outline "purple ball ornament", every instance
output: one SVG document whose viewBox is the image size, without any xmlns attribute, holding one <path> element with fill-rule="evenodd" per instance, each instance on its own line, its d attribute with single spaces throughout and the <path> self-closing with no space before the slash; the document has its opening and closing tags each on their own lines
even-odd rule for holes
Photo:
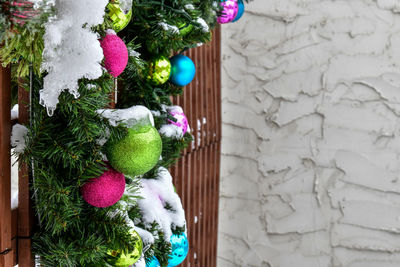
<svg viewBox="0 0 400 267">
<path fill-rule="evenodd" d="M 188 120 L 185 114 L 179 110 L 172 110 L 171 112 L 170 110 L 170 115 L 173 116 L 176 120 L 176 122 L 171 120 L 168 120 L 169 123 L 174 125 L 182 129 L 182 132 L 184 136 L 188 129 Z"/>
<path fill-rule="evenodd" d="M 221 4 L 222 8 L 222 15 L 217 18 L 217 22 L 220 24 L 225 24 L 230 22 L 234 20 L 238 12 L 239 8 L 237 0 L 221 0 L 220 6 Z"/>
</svg>

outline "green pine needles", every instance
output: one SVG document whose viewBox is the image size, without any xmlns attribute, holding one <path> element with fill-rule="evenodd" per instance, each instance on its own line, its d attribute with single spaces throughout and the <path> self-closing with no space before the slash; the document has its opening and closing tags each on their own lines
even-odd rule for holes
<svg viewBox="0 0 400 267">
<path fill-rule="evenodd" d="M 16 34 L 3 37 L 3 45 L 0 49 L 0 57 L 3 64 L 16 63 L 17 68 L 13 68 L 13 76 L 24 78 L 17 81 L 25 87 L 29 88 L 27 79 L 30 63 L 34 71 L 32 107 L 34 114 L 27 138 L 27 147 L 18 158 L 30 164 L 33 175 L 32 188 L 38 225 L 34 240 L 34 253 L 38 255 L 42 266 L 56 267 L 93 266 L 111 266 L 107 262 L 108 253 L 114 249 L 128 253 L 133 250 L 136 240 L 131 234 L 126 217 L 118 211 L 129 207 L 127 213 L 134 224 L 155 236 L 155 241 L 143 250 L 146 260 L 155 255 L 163 267 L 168 265 L 168 256 L 171 252 L 170 242 L 165 242 L 162 227 L 155 222 L 150 225 L 143 221 L 143 212 L 136 202 L 141 179 L 156 179 L 159 167 L 170 168 L 180 156 L 182 152 L 192 141 L 192 136 L 188 132 L 181 138 L 161 136 L 163 145 L 162 158 L 152 170 L 139 177 L 126 177 L 129 196 L 124 195 L 121 201 L 110 207 L 104 208 L 96 208 L 85 202 L 81 196 L 80 189 L 89 179 L 100 176 L 107 168 L 103 160 L 105 151 L 102 140 L 113 138 L 119 139 L 127 134 L 127 129 L 121 126 L 114 127 L 98 114 L 97 110 L 107 107 L 110 101 L 110 94 L 114 88 L 114 80 L 107 72 L 96 80 L 80 79 L 79 84 L 79 99 L 65 92 L 61 94 L 57 108 L 52 117 L 48 116 L 44 107 L 39 104 L 39 92 L 43 87 L 43 77 L 46 75 L 39 70 L 42 59 L 44 27 L 39 25 L 33 31 L 31 27 L 10 26 L 0 16 L 0 24 L 5 28 L 15 27 L 19 29 Z M 153 58 L 161 56 L 167 57 L 210 41 L 212 37 L 211 29 L 215 26 L 219 0 L 132 0 L 132 21 L 119 35 L 127 44 L 130 55 L 127 67 L 118 80 L 119 100 L 116 108 L 126 108 L 136 105 L 143 105 L 154 112 L 155 125 L 157 129 L 175 119 L 166 111 L 165 106 L 171 106 L 171 96 L 182 95 L 183 89 L 168 82 L 157 86 L 147 79 L 148 65 Z M 106 18 L 104 23 L 93 29 L 102 36 L 112 23 Z M 186 227 L 178 227 L 173 225 L 171 230 L 176 234 L 184 232 Z M 40 18 L 43 23 L 45 16 Z"/>
</svg>

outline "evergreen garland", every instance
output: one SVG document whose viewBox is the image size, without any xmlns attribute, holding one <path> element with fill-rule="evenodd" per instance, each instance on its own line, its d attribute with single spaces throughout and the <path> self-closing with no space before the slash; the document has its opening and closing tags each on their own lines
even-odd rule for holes
<svg viewBox="0 0 400 267">
<path fill-rule="evenodd" d="M 23 153 L 19 154 L 19 159 L 32 166 L 33 178 L 32 188 L 39 226 L 34 238 L 34 253 L 40 257 L 40 265 L 45 266 L 110 266 L 107 261 L 109 251 L 118 250 L 126 253 L 133 250 L 136 240 L 130 233 L 127 218 L 120 211 L 126 209 L 125 203 L 129 203 L 127 214 L 136 225 L 152 234 L 156 241 L 144 251 L 146 260 L 156 256 L 162 266 L 168 266 L 168 256 L 171 252 L 170 242 L 165 242 L 163 229 L 154 221 L 150 226 L 142 220 L 143 213 L 136 201 L 141 179 L 156 179 L 160 167 L 170 168 L 181 155 L 182 150 L 192 142 L 192 136 L 188 132 L 181 138 L 161 136 L 163 145 L 162 158 L 153 169 L 140 177 L 126 177 L 128 195 L 124 195 L 121 201 L 110 207 L 104 208 L 97 208 L 87 204 L 82 198 L 79 188 L 90 179 L 101 175 L 107 168 L 104 158 L 104 149 L 100 141 L 109 138 L 121 139 L 128 131 L 123 125 L 114 127 L 105 119 L 100 116 L 97 110 L 107 107 L 110 101 L 110 94 L 114 88 L 114 80 L 107 72 L 95 80 L 80 79 L 79 84 L 80 97 L 76 98 L 66 92 L 60 94 L 58 107 L 50 118 L 47 114 L 46 108 L 39 104 L 39 92 L 43 87 L 43 78 L 47 73 L 41 73 L 40 66 L 42 61 L 44 24 L 52 13 L 52 6 L 43 1 L 39 16 L 24 23 L 17 23 L 9 17 L 13 14 L 7 6 L 11 1 L 0 0 L 0 26 L 2 34 L 0 40 L 4 44 L 0 48 L 0 59 L 4 65 L 13 64 L 13 88 L 17 88 L 17 82 L 29 90 L 28 73 L 33 72 L 34 76 L 32 90 L 32 107 L 34 111 L 27 137 L 27 145 Z M 216 17 L 219 12 L 218 0 L 132 0 L 132 19 L 127 28 L 119 34 L 127 44 L 130 55 L 127 67 L 118 81 L 119 100 L 116 108 L 128 108 L 134 105 L 143 105 L 153 111 L 156 129 L 174 119 L 164 107 L 172 105 L 170 97 L 182 94 L 183 89 L 168 82 L 162 85 L 156 86 L 147 78 L 150 60 L 162 56 L 168 57 L 212 40 L 211 29 L 216 25 Z M 104 24 L 91 28 L 101 36 L 105 35 L 107 29 L 111 28 L 112 23 L 106 15 Z M 185 227 L 172 226 L 173 233 L 178 234 L 185 232 Z M 173 209 L 167 205 L 165 209 Z"/>
</svg>

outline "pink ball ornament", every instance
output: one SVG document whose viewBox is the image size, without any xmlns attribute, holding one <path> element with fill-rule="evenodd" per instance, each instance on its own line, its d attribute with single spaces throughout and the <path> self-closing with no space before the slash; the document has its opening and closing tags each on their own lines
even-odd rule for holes
<svg viewBox="0 0 400 267">
<path fill-rule="evenodd" d="M 105 67 L 111 75 L 115 78 L 119 76 L 124 70 L 128 62 L 128 51 L 126 46 L 122 39 L 118 37 L 114 31 L 108 30 L 106 35 L 104 39 L 99 42 L 103 50 L 105 61 Z"/>
<path fill-rule="evenodd" d="M 176 122 L 171 120 L 168 120 L 170 124 L 172 124 L 182 129 L 183 136 L 187 131 L 188 129 L 188 120 L 186 116 L 183 112 L 175 111 L 171 111 L 170 113 L 176 120 Z"/>
<path fill-rule="evenodd" d="M 221 0 L 221 1 L 220 5 L 223 7 L 222 11 L 222 15 L 217 18 L 217 22 L 220 24 L 225 24 L 230 22 L 234 20 L 238 12 L 238 8 L 239 9 L 237 0 Z"/>
<path fill-rule="evenodd" d="M 125 178 L 123 174 L 117 171 L 110 167 L 109 166 L 107 171 L 105 171 L 100 177 L 90 179 L 87 183 L 82 186 L 80 191 L 84 200 L 91 205 L 96 207 L 103 208 L 108 207 L 113 205 L 120 200 L 125 190 Z"/>
</svg>

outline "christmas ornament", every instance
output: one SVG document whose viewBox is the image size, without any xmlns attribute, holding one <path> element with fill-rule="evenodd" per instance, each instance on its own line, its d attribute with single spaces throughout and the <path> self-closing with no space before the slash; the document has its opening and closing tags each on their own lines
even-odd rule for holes
<svg viewBox="0 0 400 267">
<path fill-rule="evenodd" d="M 169 123 L 174 125 L 182 129 L 183 136 L 187 131 L 188 127 L 188 120 L 184 113 L 179 111 L 180 110 L 173 110 L 171 111 L 170 112 L 171 116 L 173 116 L 176 120 L 177 121 L 168 120 Z"/>
<path fill-rule="evenodd" d="M 171 65 L 170 61 L 167 57 L 163 56 L 161 56 L 151 61 L 149 65 L 148 79 L 152 81 L 154 84 L 159 85 L 163 84 L 169 79 L 171 72 Z"/>
<path fill-rule="evenodd" d="M 244 4 L 242 0 L 238 0 L 238 10 L 237 14 L 233 20 L 231 21 L 234 22 L 235 22 L 239 20 L 242 16 L 244 14 L 245 8 Z"/>
<path fill-rule="evenodd" d="M 185 233 L 183 233 L 179 235 L 174 234 L 172 235 L 170 240 L 171 244 L 171 248 L 172 252 L 169 256 L 168 267 L 172 267 L 178 265 L 184 261 L 188 253 L 189 247 L 189 245 L 187 237 Z"/>
<path fill-rule="evenodd" d="M 178 86 L 184 86 L 190 83 L 193 79 L 196 71 L 195 66 L 193 62 L 189 57 L 182 55 L 176 55 L 170 59 L 171 65 L 172 66 L 171 71 L 170 81 L 174 84 Z"/>
<path fill-rule="evenodd" d="M 131 19 L 132 13 L 132 9 L 129 9 L 128 12 L 123 12 L 125 11 L 121 8 L 120 3 L 118 0 L 112 0 L 107 6 L 107 7 L 109 11 L 108 15 L 111 20 L 112 20 L 113 24 L 113 29 L 117 32 L 118 32 L 124 29 L 129 23 Z"/>
<path fill-rule="evenodd" d="M 127 135 L 119 140 L 112 142 L 106 143 L 106 155 L 111 165 L 117 170 L 128 175 L 134 176 L 144 174 L 153 168 L 157 163 L 162 151 L 162 141 L 157 129 L 149 125 L 144 126 L 143 125 L 128 129 Z"/>
<path fill-rule="evenodd" d="M 184 36 L 191 32 L 193 29 L 193 25 L 187 22 L 182 22 L 178 24 L 179 31 L 182 36 Z"/>
<path fill-rule="evenodd" d="M 27 22 L 33 19 L 41 14 L 40 10 L 36 9 L 35 10 L 34 3 L 30 1 L 16 0 L 18 1 L 9 1 L 10 19 L 13 22 L 21 26 L 22 26 Z"/>
<path fill-rule="evenodd" d="M 105 171 L 100 177 L 90 179 L 87 183 L 82 186 L 80 191 L 84 200 L 91 205 L 97 207 L 102 208 L 111 206 L 118 202 L 122 196 L 124 192 L 125 188 L 125 178 L 123 174 L 117 171 L 110 167 L 109 166 L 107 171 Z"/>
<path fill-rule="evenodd" d="M 103 40 L 101 40 L 100 44 L 103 50 L 105 60 L 104 61 L 105 67 L 114 78 L 118 77 L 124 70 L 128 62 L 128 51 L 126 46 L 124 42 L 116 34 L 113 30 L 107 30 L 107 34 Z"/>
<path fill-rule="evenodd" d="M 157 258 L 153 256 L 150 260 L 151 261 L 146 261 L 146 267 L 160 267 L 160 264 Z"/>
<path fill-rule="evenodd" d="M 222 8 L 222 14 L 217 18 L 217 22 L 220 24 L 224 24 L 233 21 L 236 16 L 238 12 L 238 5 L 237 0 L 221 0 L 220 6 L 221 4 Z"/>
<path fill-rule="evenodd" d="M 132 234 L 136 239 L 135 247 L 133 251 L 127 254 L 123 252 L 118 250 L 118 251 L 113 250 L 108 252 L 107 254 L 111 256 L 111 257 L 107 259 L 108 263 L 112 264 L 113 266 L 120 267 L 127 267 L 132 265 L 138 261 L 141 257 L 143 248 L 143 244 L 141 239 L 137 232 L 132 230 Z"/>
</svg>

